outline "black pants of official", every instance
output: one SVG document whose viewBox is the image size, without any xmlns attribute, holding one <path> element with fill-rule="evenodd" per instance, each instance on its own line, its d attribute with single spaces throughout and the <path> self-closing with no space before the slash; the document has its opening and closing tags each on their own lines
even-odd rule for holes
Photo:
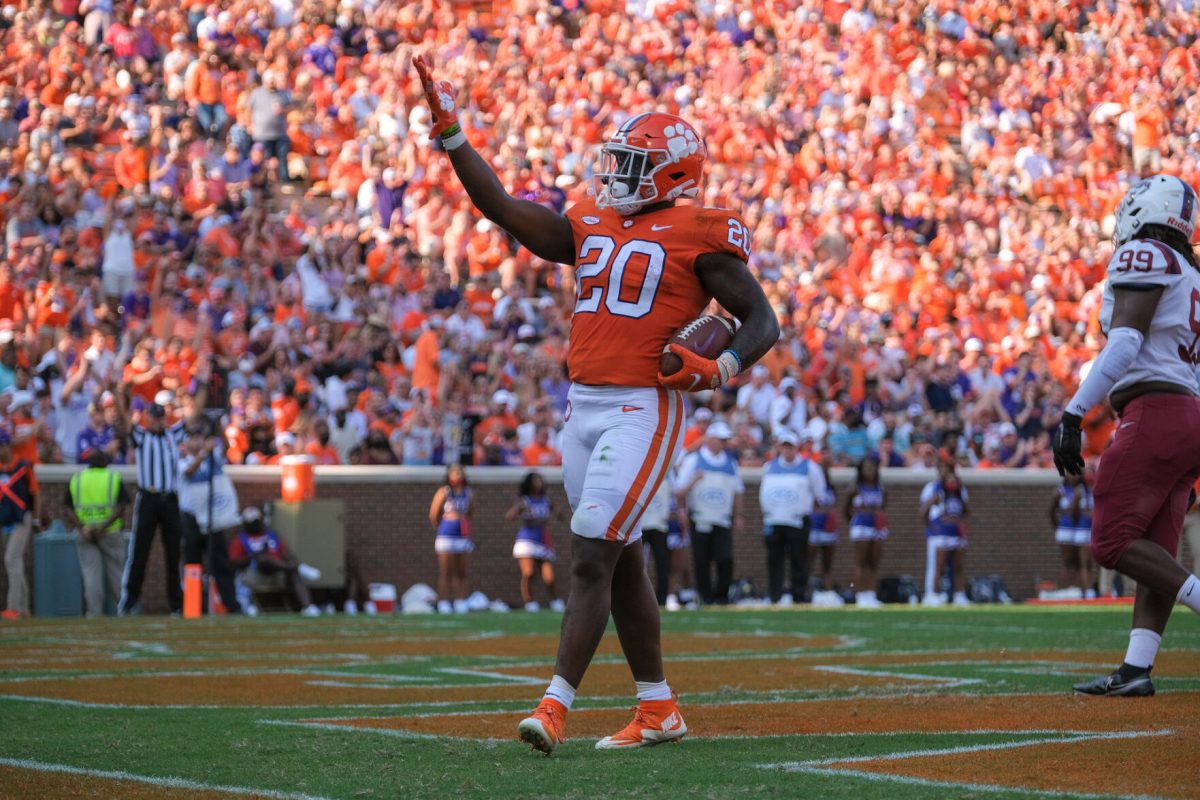
<svg viewBox="0 0 1200 800">
<path fill-rule="evenodd" d="M 201 531 L 196 516 L 185 512 L 182 516 L 183 544 L 185 563 L 204 563 L 204 557 L 207 553 L 207 572 L 215 583 L 222 603 L 229 613 L 240 613 L 241 609 L 236 592 L 234 571 L 229 561 L 226 535 L 226 531 L 218 531 L 207 533 Z M 203 598 L 203 607 L 207 612 L 208 598 L 206 593 Z"/>
<path fill-rule="evenodd" d="M 791 592 L 796 601 L 802 601 L 807 585 L 807 556 L 809 532 L 809 523 L 806 517 L 801 527 L 773 525 L 771 533 L 765 536 L 764 540 L 767 551 L 767 563 L 769 594 L 772 602 L 778 602 L 783 593 L 785 565 L 790 565 Z"/>
<path fill-rule="evenodd" d="M 165 578 L 168 603 L 172 612 L 182 612 L 182 591 L 179 568 L 181 539 L 180 518 L 177 494 L 158 494 L 139 490 L 136 495 L 132 524 L 133 535 L 122 593 L 121 613 L 130 613 L 139 603 L 147 563 L 155 532 L 161 528 L 164 553 Z"/>
<path fill-rule="evenodd" d="M 693 524 L 692 543 L 696 590 L 705 604 L 727 604 L 733 571 L 732 529 L 728 527 L 714 526 L 710 532 L 698 532 Z M 715 562 L 716 569 L 716 585 L 712 584 L 712 566 Z"/>
<path fill-rule="evenodd" d="M 647 529 L 643 531 L 643 537 L 650 549 L 653 556 L 655 566 L 656 584 L 655 588 L 657 600 L 660 606 L 665 604 L 668 591 L 671 561 L 671 553 L 667 544 L 668 535 L 667 531 Z"/>
</svg>

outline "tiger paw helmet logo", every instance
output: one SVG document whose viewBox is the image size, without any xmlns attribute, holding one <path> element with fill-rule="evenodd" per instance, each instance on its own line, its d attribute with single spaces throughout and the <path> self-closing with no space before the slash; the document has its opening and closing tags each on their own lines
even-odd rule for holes
<svg viewBox="0 0 1200 800">
<path fill-rule="evenodd" d="M 694 131 L 690 127 L 683 125 L 667 125 L 663 132 L 666 137 L 666 148 L 673 160 L 677 161 L 683 157 L 696 154 L 701 147 L 701 143 Z"/>
</svg>

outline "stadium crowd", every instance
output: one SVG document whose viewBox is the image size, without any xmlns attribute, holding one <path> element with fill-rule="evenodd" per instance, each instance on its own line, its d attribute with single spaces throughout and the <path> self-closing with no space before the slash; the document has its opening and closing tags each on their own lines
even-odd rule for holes
<svg viewBox="0 0 1200 800">
<path fill-rule="evenodd" d="M 1139 174 L 1162 170 L 1200 186 L 1197 14 L 1192 0 L 1138 3 L 1076 0 L 689 2 L 674 0 L 448 3 L 381 0 L 23 0 L 0 9 L 0 408 L 20 457 L 42 462 L 78 462 L 95 446 L 126 460 L 129 445 L 114 434 L 113 385 L 127 383 L 136 412 L 157 400 L 183 414 L 197 362 L 213 362 L 209 404 L 222 417 L 231 462 L 264 463 L 305 451 L 322 464 L 554 464 L 568 384 L 563 363 L 574 293 L 571 270 L 539 261 L 475 213 L 436 144 L 409 56 L 427 52 L 464 99 L 463 127 L 512 192 L 559 209 L 588 189 L 589 161 L 604 136 L 632 113 L 657 107 L 689 118 L 705 135 L 710 158 L 702 202 L 739 209 L 754 232 L 752 261 L 783 324 L 780 345 L 736 385 L 694 398 L 694 443 L 715 413 L 729 422 L 743 464 L 761 463 L 779 426 L 807 432 L 830 464 L 853 464 L 875 449 L 888 465 L 932 466 L 940 450 L 968 466 L 1050 466 L 1049 439 L 1079 367 L 1097 352 L 1099 292 L 1114 205 Z M 1102 409 L 1086 421 L 1093 455 L 1107 444 L 1112 418 Z"/>
</svg>

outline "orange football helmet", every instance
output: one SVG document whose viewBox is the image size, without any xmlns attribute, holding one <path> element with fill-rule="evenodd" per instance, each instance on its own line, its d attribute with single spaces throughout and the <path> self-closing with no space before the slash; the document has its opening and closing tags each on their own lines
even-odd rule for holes
<svg viewBox="0 0 1200 800">
<path fill-rule="evenodd" d="M 601 149 L 601 162 L 594 175 L 597 182 L 596 205 L 601 208 L 611 208 L 624 215 L 633 214 L 648 204 L 699 195 L 702 172 L 707 153 L 703 141 L 693 127 L 678 116 L 659 112 L 650 112 L 634 116 L 625 122 Z"/>
</svg>

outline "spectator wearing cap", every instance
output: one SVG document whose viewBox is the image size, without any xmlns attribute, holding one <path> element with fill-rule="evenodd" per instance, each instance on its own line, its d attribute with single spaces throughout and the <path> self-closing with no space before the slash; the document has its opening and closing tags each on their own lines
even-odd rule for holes
<svg viewBox="0 0 1200 800">
<path fill-rule="evenodd" d="M 100 402 L 94 401 L 87 406 L 87 425 L 81 430 L 76 438 L 76 451 L 78 463 L 90 463 L 87 458 L 88 454 L 93 451 L 99 451 L 104 452 L 110 464 L 116 453 L 120 451 L 120 444 L 117 438 L 115 428 L 106 421 L 104 409 Z"/>
<path fill-rule="evenodd" d="M 790 606 L 796 596 L 803 598 L 807 583 L 807 556 L 810 521 L 817 499 L 823 495 L 826 487 L 824 474 L 819 465 L 799 452 L 800 437 L 790 428 L 778 428 L 774 435 L 776 455 L 764 464 L 759 494 L 764 526 L 763 532 L 767 555 L 769 594 L 771 601 L 782 606 Z M 785 591 L 784 578 L 785 565 L 790 566 L 790 585 Z"/>
<path fill-rule="evenodd" d="M 274 440 L 275 450 L 275 454 L 269 457 L 266 463 L 269 465 L 278 465 L 284 457 L 295 455 L 299 453 L 298 441 L 295 435 L 289 431 L 283 431 L 276 434 Z"/>
<path fill-rule="evenodd" d="M 707 604 L 727 604 L 733 571 L 732 533 L 742 530 L 742 505 L 745 488 L 736 461 L 727 450 L 733 432 L 724 420 L 716 420 L 709 424 L 701 447 L 683 458 L 676 478 L 675 489 L 681 505 L 687 507 L 692 531 L 696 586 L 702 601 Z M 712 584 L 714 564 L 716 568 L 716 584 Z"/>
<path fill-rule="evenodd" d="M 768 426 L 771 431 L 787 428 L 794 432 L 804 429 L 807 423 L 807 404 L 798 381 L 794 377 L 786 376 L 780 380 L 777 394 L 772 400 L 769 408 L 768 419 Z"/>
<path fill-rule="evenodd" d="M 41 516 L 41 499 L 33 463 L 16 456 L 12 444 L 12 437 L 9 429 L 0 427 L 0 534 L 4 542 L 4 565 L 8 583 L 7 604 L 1 616 L 6 619 L 16 619 L 30 614 L 29 594 L 25 571 L 26 554 L 35 523 Z"/>
<path fill-rule="evenodd" d="M 691 452 L 699 448 L 703 445 L 706 432 L 713 419 L 713 413 L 711 409 L 702 405 L 694 410 L 690 424 L 685 431 L 683 442 L 683 452 Z"/>
<path fill-rule="evenodd" d="M 1007 468 L 1017 468 L 1025 466 L 1028 459 L 1028 444 L 1026 440 L 1018 438 L 1018 429 L 1012 422 L 1005 422 L 1000 424 L 998 428 L 999 442 L 998 458 L 1001 465 Z"/>
<path fill-rule="evenodd" d="M 15 458 L 34 464 L 38 464 L 37 439 L 37 426 L 32 414 L 34 399 L 33 393 L 27 390 L 17 390 L 12 393 L 9 406 L 11 446 Z"/>
<path fill-rule="evenodd" d="M 103 615 L 107 604 L 117 608 L 127 547 L 122 521 L 130 500 L 119 473 L 110 467 L 108 457 L 103 449 L 97 447 L 87 451 L 84 460 L 88 467 L 74 475 L 68 483 L 64 506 L 75 529 L 83 585 L 85 616 L 90 618 Z"/>
<path fill-rule="evenodd" d="M 116 405 L 120 433 L 133 443 L 138 473 L 138 490 L 134 500 L 133 537 L 123 579 L 122 594 L 118 612 L 123 615 L 136 613 L 140 606 L 141 591 L 152 542 L 157 530 L 162 532 L 167 599 L 171 614 L 182 613 L 182 593 L 179 569 L 181 538 L 181 524 L 178 492 L 179 454 L 184 438 L 186 425 L 196 420 L 183 421 L 167 426 L 167 409 L 157 403 L 151 403 L 139 423 L 132 423 L 125 381 L 116 383 Z M 203 410 L 211 361 L 202 358 L 197 372 L 194 410 Z"/>
</svg>

